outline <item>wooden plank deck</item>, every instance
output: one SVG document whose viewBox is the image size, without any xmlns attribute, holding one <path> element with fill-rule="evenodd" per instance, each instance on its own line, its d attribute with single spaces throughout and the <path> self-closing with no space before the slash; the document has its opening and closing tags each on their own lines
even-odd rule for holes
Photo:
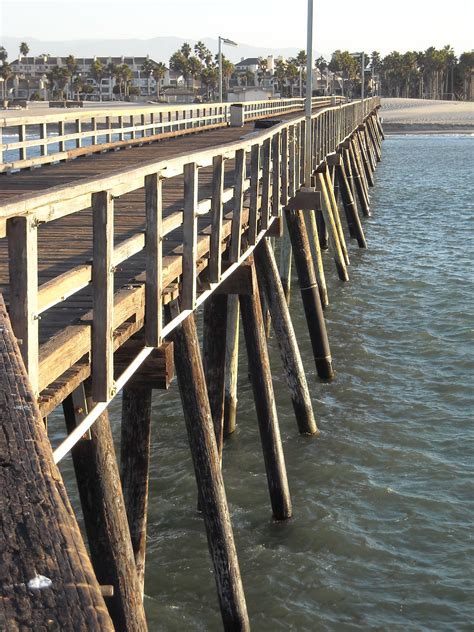
<svg viewBox="0 0 474 632">
<path fill-rule="evenodd" d="M 154 160 L 164 160 L 237 140 L 248 134 L 254 134 L 254 123 L 248 123 L 242 128 L 223 128 L 123 150 L 92 155 L 66 162 L 8 175 L 0 175 L 0 203 L 38 193 L 59 185 L 74 184 L 98 175 L 106 175 L 122 168 Z M 85 265 L 92 257 L 92 211 L 90 208 L 42 225 L 38 229 L 38 282 L 39 286 L 76 266 Z M 46 356 L 54 339 L 62 332 L 73 335 L 79 328 L 67 330 L 73 323 L 78 323 L 92 308 L 92 289 L 90 285 L 43 313 L 39 322 L 40 358 Z M 114 200 L 114 246 L 145 229 L 145 191 L 143 187 Z M 182 270 L 183 229 L 179 226 L 164 238 L 163 248 L 164 288 L 176 281 Z M 174 213 L 183 209 L 183 175 L 163 181 L 163 221 L 170 219 Z M 115 274 L 115 291 L 137 278 L 144 282 L 145 250 L 120 265 Z M 62 400 L 55 391 L 59 389 L 66 395 L 70 388 L 63 389 L 65 380 L 72 388 L 71 376 L 83 376 L 83 367 L 78 367 L 51 386 L 40 398 L 40 407 L 44 415 Z M 8 306 L 9 279 L 7 239 L 0 241 L 0 289 Z M 206 264 L 209 251 L 210 216 L 198 220 L 198 257 Z M 199 169 L 199 199 L 212 196 L 212 166 Z M 234 165 L 232 160 L 225 161 L 224 187 L 232 187 Z M 124 334 L 125 338 L 144 323 L 140 322 Z M 40 391 L 49 384 L 41 384 Z M 140 297 L 136 301 L 144 303 Z"/>
</svg>

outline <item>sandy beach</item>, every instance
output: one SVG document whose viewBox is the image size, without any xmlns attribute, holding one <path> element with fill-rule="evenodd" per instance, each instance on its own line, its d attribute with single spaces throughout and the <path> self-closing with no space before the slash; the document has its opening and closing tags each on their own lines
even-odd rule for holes
<svg viewBox="0 0 474 632">
<path fill-rule="evenodd" d="M 427 133 L 431 132 L 442 133 L 474 133 L 474 103 L 470 102 L 393 98 L 381 98 L 382 105 L 381 114 L 384 130 L 388 133 Z"/>
</svg>

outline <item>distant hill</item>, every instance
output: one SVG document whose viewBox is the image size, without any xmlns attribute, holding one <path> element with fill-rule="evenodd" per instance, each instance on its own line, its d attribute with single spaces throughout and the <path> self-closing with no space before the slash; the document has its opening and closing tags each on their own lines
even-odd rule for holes
<svg viewBox="0 0 474 632">
<path fill-rule="evenodd" d="M 167 63 L 172 54 L 186 41 L 193 47 L 197 40 L 182 37 L 166 36 L 149 39 L 106 39 L 74 40 L 62 41 L 42 40 L 23 36 L 21 37 L 2 37 L 0 44 L 4 46 L 8 52 L 10 61 L 17 57 L 21 41 L 27 41 L 32 56 L 47 53 L 53 56 L 64 56 L 72 53 L 75 57 L 105 56 L 144 56 L 148 55 L 156 61 L 162 61 Z M 248 57 L 265 57 L 269 55 L 288 57 L 295 56 L 298 52 L 299 48 L 261 47 L 240 43 L 237 47 L 224 46 L 223 53 L 234 63 Z M 201 39 L 211 51 L 216 53 L 218 48 L 217 39 L 207 38 Z M 315 51 L 314 58 L 318 57 L 320 53 Z"/>
</svg>

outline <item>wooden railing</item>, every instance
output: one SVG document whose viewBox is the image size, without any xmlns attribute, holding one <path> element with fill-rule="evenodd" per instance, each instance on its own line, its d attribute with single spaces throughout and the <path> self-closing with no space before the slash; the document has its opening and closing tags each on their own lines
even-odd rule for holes
<svg viewBox="0 0 474 632">
<path fill-rule="evenodd" d="M 0 173 L 54 162 L 108 149 L 147 142 L 160 138 L 181 135 L 197 129 L 210 129 L 229 124 L 232 103 L 173 106 L 95 108 L 42 115 L 24 115 L 0 118 Z M 243 103 L 245 121 L 300 111 L 304 106 L 304 99 L 276 99 Z M 312 103 L 316 106 L 325 107 L 342 98 L 315 97 Z"/>
<path fill-rule="evenodd" d="M 85 371 L 92 376 L 93 396 L 97 405 L 55 452 L 57 462 L 90 426 L 154 348 L 247 258 L 295 193 L 303 185 L 305 169 L 305 121 L 304 116 L 286 121 L 247 139 L 164 161 L 155 161 L 76 184 L 55 187 L 44 193 L 20 198 L 9 204 L 0 205 L 0 237 L 7 235 L 10 261 L 10 313 L 16 336 L 21 340 L 22 352 L 33 389 L 37 395 L 85 356 L 89 358 Z M 93 258 L 38 286 L 38 232 L 46 229 L 48 223 L 92 207 Z M 312 170 L 339 147 L 379 104 L 378 98 L 323 109 L 313 115 Z M 89 285 L 91 286 L 93 310 L 77 324 L 72 324 L 39 347 L 38 320 L 41 314 Z M 145 229 L 119 243 L 114 243 L 114 198 L 145 188 Z M 127 369 L 114 381 L 114 351 L 144 324 L 145 346 Z M 146 253 L 146 270 L 135 279 L 133 285 L 114 291 L 115 269 L 141 251 Z M 164 180 L 182 175 L 183 209 L 162 215 L 162 193 Z M 163 240 L 179 226 L 183 231 L 183 242 L 177 250 L 162 256 Z M 165 324 L 163 320 L 163 305 L 178 293 L 180 297 L 181 313 Z M 212 168 L 212 193 L 201 191 L 200 171 Z M 224 186 L 224 163 L 233 160 L 232 186 Z M 210 228 L 207 235 L 198 237 L 198 219 L 208 215 Z M 197 281 L 204 268 L 208 269 L 205 287 Z M 133 317 L 134 324 L 115 335 Z M 223 209 L 231 201 L 231 209 Z"/>
</svg>

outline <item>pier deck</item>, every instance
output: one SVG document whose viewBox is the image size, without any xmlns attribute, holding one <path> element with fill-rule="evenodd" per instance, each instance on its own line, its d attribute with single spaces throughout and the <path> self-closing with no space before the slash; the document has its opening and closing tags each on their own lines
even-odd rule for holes
<svg viewBox="0 0 474 632">
<path fill-rule="evenodd" d="M 144 631 L 143 588 L 152 389 L 167 387 L 175 365 L 225 629 L 250 630 L 220 465 L 224 430 L 224 377 L 236 386 L 235 359 L 238 355 L 238 310 L 232 297 L 240 302 L 273 515 L 276 520 L 288 519 L 292 513 L 262 316 L 271 313 L 300 433 L 317 434 L 309 392 L 280 277 L 268 237 L 282 235 L 284 214 L 287 220 L 286 251 L 291 258 L 291 240 L 317 373 L 324 380 L 333 377 L 332 361 L 322 308 L 327 299 L 319 242 L 327 239 L 340 279 L 347 282 L 349 260 L 334 187 L 339 186 L 350 236 L 366 247 L 359 214 L 369 215 L 368 189 L 380 152 L 381 131 L 377 117 L 378 99 L 313 111 L 310 161 L 311 187 L 305 190 L 305 117 L 295 113 L 292 99 L 286 114 L 278 110 L 279 125 L 256 132 L 252 123 L 190 133 L 168 140 L 100 154 L 97 142 L 92 155 L 0 177 L 0 421 L 0 482 L 2 573 L 0 623 L 13 630 L 32 624 L 36 629 Z M 55 464 L 71 449 L 92 563 L 89 559 Z M 120 473 L 107 418 L 107 405 L 124 388 Z M 42 420 L 63 403 L 68 436 L 53 454 Z M 204 305 L 203 363 L 193 312 Z M 39 592 L 27 582 L 45 576 Z M 26 165 L 36 160 L 19 148 Z M 26 139 L 25 121 L 18 137 Z M 46 149 L 40 157 L 43 164 L 49 159 Z M 77 156 L 89 149 L 78 146 Z"/>
</svg>

